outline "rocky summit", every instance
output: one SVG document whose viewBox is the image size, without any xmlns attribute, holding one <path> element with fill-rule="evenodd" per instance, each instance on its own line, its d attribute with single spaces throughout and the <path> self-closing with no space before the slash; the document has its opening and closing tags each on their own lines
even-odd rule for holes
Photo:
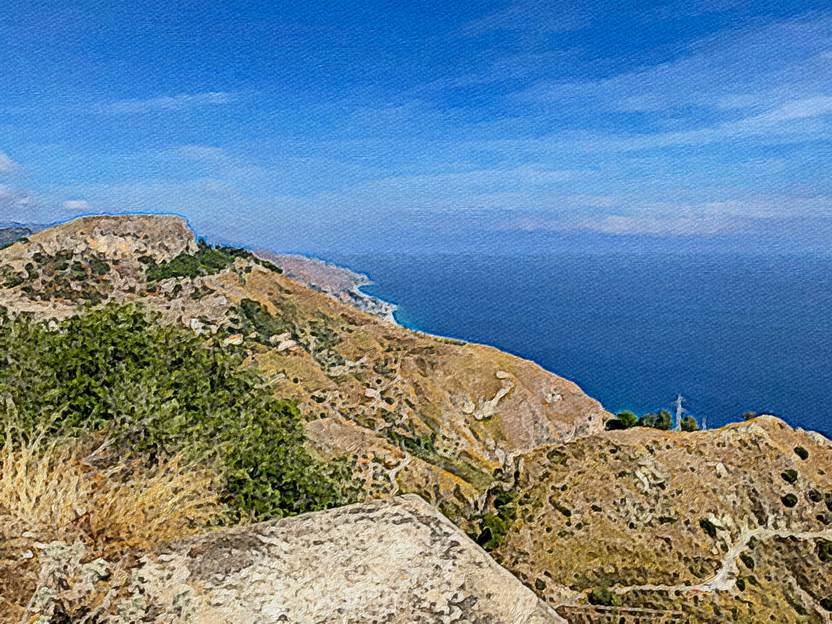
<svg viewBox="0 0 832 624">
<path fill-rule="evenodd" d="M 121 622 L 147 621 L 248 622 L 829 622 L 832 617 L 832 443 L 821 435 L 796 429 L 768 415 L 710 431 L 604 430 L 611 415 L 573 383 L 497 349 L 408 331 L 349 295 L 356 286 L 354 273 L 325 284 L 320 269 L 297 260 L 284 273 L 280 258 L 200 242 L 179 217 L 89 217 L 35 233 L 0 250 L 0 302 L 9 313 L 58 320 L 106 302 L 136 302 L 157 313 L 160 322 L 183 325 L 235 352 L 261 371 L 274 395 L 294 401 L 304 416 L 308 443 L 319 456 L 352 458 L 353 480 L 366 503 L 263 524 L 226 529 L 166 546 L 137 563 L 121 613 Z"/>
</svg>

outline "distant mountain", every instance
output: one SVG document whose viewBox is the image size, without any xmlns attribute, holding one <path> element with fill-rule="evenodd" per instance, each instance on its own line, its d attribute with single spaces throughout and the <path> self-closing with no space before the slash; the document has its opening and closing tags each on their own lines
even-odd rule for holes
<svg viewBox="0 0 832 624">
<path fill-rule="evenodd" d="M 3 248 L 31 234 L 33 230 L 24 226 L 14 225 L 16 226 L 10 226 L 0 227 L 0 248 Z"/>
</svg>

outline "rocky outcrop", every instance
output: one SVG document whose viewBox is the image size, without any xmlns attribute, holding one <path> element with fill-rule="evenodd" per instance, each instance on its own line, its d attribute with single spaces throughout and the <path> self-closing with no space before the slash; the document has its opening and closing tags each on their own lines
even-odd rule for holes
<svg viewBox="0 0 832 624">
<path fill-rule="evenodd" d="M 116 622 L 166 623 L 173 621 L 208 622 L 217 624 L 338 623 L 344 624 L 389 623 L 463 623 L 538 624 L 566 622 L 434 509 L 415 495 L 379 500 L 273 522 L 223 531 L 178 543 L 163 552 L 146 558 L 134 573 L 130 596 L 123 601 Z"/>
<path fill-rule="evenodd" d="M 31 253 L 40 252 L 50 256 L 62 251 L 68 251 L 79 255 L 89 251 L 113 260 L 137 262 L 140 257 L 151 257 L 157 262 L 169 260 L 184 252 L 194 252 L 197 248 L 195 237 L 184 218 L 176 216 L 156 215 L 135 215 L 128 218 L 103 216 L 80 218 L 63 225 L 45 229 L 30 236 L 27 244 L 19 246 L 20 250 L 26 249 Z"/>
</svg>

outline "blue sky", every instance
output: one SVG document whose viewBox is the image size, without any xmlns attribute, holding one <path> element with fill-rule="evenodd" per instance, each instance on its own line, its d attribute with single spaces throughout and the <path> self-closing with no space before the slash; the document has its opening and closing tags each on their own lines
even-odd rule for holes
<svg viewBox="0 0 832 624">
<path fill-rule="evenodd" d="M 156 0 L 5 1 L 0 11 L 0 221 L 49 222 L 92 212 L 173 212 L 186 215 L 199 231 L 217 240 L 304 251 L 431 250 L 538 251 L 559 248 L 695 248 L 724 250 L 827 251 L 832 247 L 832 11 L 827 2 L 708 0 L 639 1 L 507 0 L 484 2 L 272 2 Z"/>
</svg>

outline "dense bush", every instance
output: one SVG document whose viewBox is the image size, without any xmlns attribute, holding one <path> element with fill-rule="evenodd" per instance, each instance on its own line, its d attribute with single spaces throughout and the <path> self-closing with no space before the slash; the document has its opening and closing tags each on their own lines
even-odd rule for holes
<svg viewBox="0 0 832 624">
<path fill-rule="evenodd" d="M 615 593 L 606 587 L 598 587 L 591 590 L 588 596 L 589 603 L 594 605 L 616 607 L 621 606 L 622 602 L 621 596 Z"/>
<path fill-rule="evenodd" d="M 691 432 L 699 430 L 699 426 L 697 422 L 693 416 L 687 415 L 682 418 L 680 424 L 682 431 Z"/>
<path fill-rule="evenodd" d="M 26 428 L 34 429 L 45 424 L 56 432 L 82 433 L 106 429 L 124 452 L 140 453 L 151 461 L 182 451 L 215 464 L 222 472 L 224 480 L 223 498 L 236 515 L 262 519 L 313 510 L 344 503 L 350 496 L 345 486 L 348 467 L 342 463 L 324 464 L 305 451 L 302 423 L 295 405 L 276 399 L 254 372 L 241 368 L 240 357 L 179 327 L 163 325 L 138 307 L 109 305 L 63 321 L 56 330 L 50 330 L 46 324 L 0 314 L 0 394 L 6 402 L 6 416 L 13 410 Z"/>
<path fill-rule="evenodd" d="M 797 497 L 794 493 L 789 493 L 781 497 L 781 502 L 782 500 L 783 505 L 789 508 L 795 507 L 798 501 Z"/>
<path fill-rule="evenodd" d="M 796 470 L 792 469 L 787 469 L 781 473 L 781 478 L 785 481 L 790 484 L 794 484 L 798 478 L 798 474 Z"/>
<path fill-rule="evenodd" d="M 222 246 L 212 246 L 200 239 L 197 252 L 192 254 L 183 252 L 171 260 L 157 264 L 151 257 L 144 257 L 143 260 L 146 265 L 146 278 L 148 282 L 154 282 L 169 278 L 180 277 L 194 278 L 199 276 L 215 274 L 223 270 L 232 264 L 236 258 L 241 257 L 251 260 L 276 272 L 282 273 L 282 269 L 268 261 L 258 258 L 246 250 Z"/>
<path fill-rule="evenodd" d="M 489 493 L 490 502 L 488 506 L 490 510 L 474 518 L 474 527 L 470 534 L 480 546 L 489 551 L 496 549 L 503 543 L 517 514 L 517 495 L 513 491 L 496 488 Z"/>
</svg>

